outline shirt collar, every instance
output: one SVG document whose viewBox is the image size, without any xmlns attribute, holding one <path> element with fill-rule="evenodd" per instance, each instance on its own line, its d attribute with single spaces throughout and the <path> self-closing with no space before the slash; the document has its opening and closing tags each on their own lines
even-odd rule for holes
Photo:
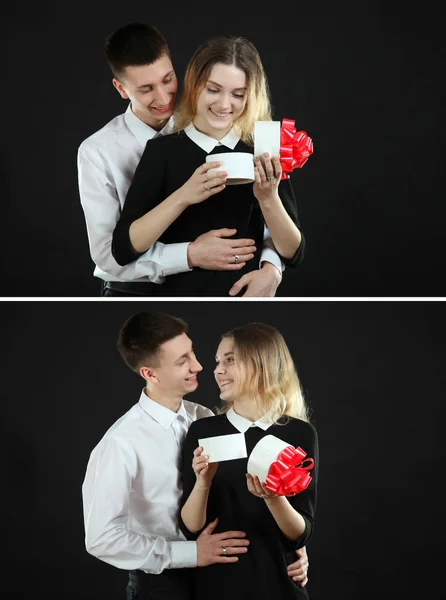
<svg viewBox="0 0 446 600">
<path fill-rule="evenodd" d="M 173 117 L 171 117 L 164 127 L 158 132 L 150 126 L 145 123 L 134 114 L 131 108 L 131 104 L 130 102 L 124 115 L 125 122 L 127 126 L 144 149 L 149 140 L 153 139 L 157 134 L 164 135 L 171 133 L 173 126 Z"/>
<path fill-rule="evenodd" d="M 219 141 L 197 130 L 191 122 L 184 130 L 188 137 L 200 147 L 208 154 L 216 147 L 219 145 L 223 145 L 233 150 L 241 138 L 235 132 L 233 127 L 226 136 Z"/>
<path fill-rule="evenodd" d="M 180 407 L 176 413 L 151 399 L 151 398 L 147 396 L 143 388 L 139 401 L 141 408 L 161 425 L 166 431 L 172 424 L 172 423 L 176 418 L 181 417 L 187 422 L 188 420 L 188 415 L 182 400 Z"/>
<path fill-rule="evenodd" d="M 258 427 L 265 431 L 272 425 L 274 421 L 272 411 L 270 411 L 258 420 L 254 422 L 248 420 L 235 412 L 232 407 L 227 411 L 226 415 L 231 424 L 241 433 L 245 433 L 250 427 Z"/>
</svg>

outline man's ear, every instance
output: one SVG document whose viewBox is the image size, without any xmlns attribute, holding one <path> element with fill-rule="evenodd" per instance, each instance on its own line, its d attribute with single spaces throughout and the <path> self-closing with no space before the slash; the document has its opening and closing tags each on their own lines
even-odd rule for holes
<svg viewBox="0 0 446 600">
<path fill-rule="evenodd" d="M 152 383 L 156 383 L 159 381 L 154 369 L 150 367 L 144 366 L 140 368 L 139 372 L 140 374 L 147 382 Z"/>
<path fill-rule="evenodd" d="M 123 84 L 117 79 L 113 78 L 112 82 L 114 87 L 115 87 L 121 96 L 121 97 L 125 99 L 129 99 L 129 96 L 126 91 Z"/>
</svg>

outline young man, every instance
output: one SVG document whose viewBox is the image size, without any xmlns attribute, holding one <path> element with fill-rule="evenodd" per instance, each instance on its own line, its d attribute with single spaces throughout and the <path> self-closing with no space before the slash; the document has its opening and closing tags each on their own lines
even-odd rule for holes
<svg viewBox="0 0 446 600">
<path fill-rule="evenodd" d="M 154 243 L 149 250 L 132 263 L 123 267 L 117 264 L 111 253 L 112 236 L 133 176 L 147 142 L 157 136 L 171 133 L 177 88 L 177 81 L 166 40 L 156 28 L 141 24 L 130 24 L 115 31 L 106 41 L 106 56 L 113 75 L 113 84 L 121 96 L 130 101 L 125 113 L 115 118 L 97 132 L 83 141 L 78 150 L 78 177 L 81 202 L 85 216 L 91 256 L 96 265 L 94 275 L 104 281 L 102 294 L 107 296 L 132 295 L 162 296 L 162 283 L 167 276 L 197 268 L 216 270 L 238 270 L 253 258 L 253 239 L 233 239 L 237 231 L 229 229 L 212 230 L 188 242 L 173 244 Z M 246 286 L 246 296 L 274 296 L 282 277 L 282 264 L 266 228 L 259 269 L 246 274 L 227 292 L 233 296 Z"/>
<path fill-rule="evenodd" d="M 244 532 L 232 531 L 215 534 L 216 520 L 208 525 L 195 542 L 186 541 L 178 525 L 178 513 L 182 487 L 179 469 L 182 441 L 192 421 L 214 414 L 209 409 L 183 399 L 184 395 L 194 391 L 198 387 L 197 375 L 202 369 L 193 351 L 192 342 L 187 335 L 188 325 L 183 321 L 168 314 L 143 312 L 130 317 L 119 332 L 118 349 L 126 364 L 146 381 L 138 402 L 109 429 L 91 454 L 82 488 L 87 552 L 116 567 L 131 570 L 128 589 L 128 600 L 136 597 L 138 586 L 151 590 L 153 599 L 193 600 L 194 566 L 237 562 L 237 555 L 249 551 L 249 543 Z M 305 585 L 308 562 L 304 551 L 298 561 L 289 567 L 289 573 Z M 223 555 L 222 547 L 228 548 Z"/>
</svg>

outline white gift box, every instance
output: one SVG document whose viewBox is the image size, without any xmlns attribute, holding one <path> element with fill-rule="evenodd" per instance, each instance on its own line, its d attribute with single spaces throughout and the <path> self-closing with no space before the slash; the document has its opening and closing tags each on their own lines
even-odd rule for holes
<svg viewBox="0 0 446 600">
<path fill-rule="evenodd" d="M 209 457 L 209 463 L 238 459 L 247 457 L 246 443 L 244 434 L 240 433 L 236 434 L 231 434 L 198 439 L 199 446 L 203 447 L 203 454 L 207 454 Z"/>
<path fill-rule="evenodd" d="M 258 476 L 261 483 L 265 482 L 270 468 L 271 464 L 276 461 L 279 454 L 286 448 L 293 445 L 272 435 L 267 435 L 259 441 L 253 449 L 249 457 L 247 467 L 247 472 L 253 476 Z"/>
<path fill-rule="evenodd" d="M 217 161 L 221 163 L 219 167 L 211 169 L 207 172 L 210 174 L 217 171 L 226 171 L 228 175 L 227 178 L 226 185 L 232 185 L 250 183 L 255 182 L 253 155 L 249 153 L 239 152 L 231 152 L 229 153 L 213 154 L 206 156 L 206 162 L 213 162 Z"/>
<path fill-rule="evenodd" d="M 281 121 L 256 121 L 254 131 L 254 156 L 258 157 L 263 156 L 263 153 L 268 152 L 271 158 L 276 156 L 280 156 L 280 141 Z"/>
</svg>

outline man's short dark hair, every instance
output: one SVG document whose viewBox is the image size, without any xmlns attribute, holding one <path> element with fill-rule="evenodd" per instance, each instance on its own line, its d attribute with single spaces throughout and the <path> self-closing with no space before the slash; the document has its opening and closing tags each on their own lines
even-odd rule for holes
<svg viewBox="0 0 446 600">
<path fill-rule="evenodd" d="M 156 366 L 158 362 L 158 355 L 160 346 L 164 343 L 188 331 L 188 324 L 180 318 L 161 312 L 140 312 L 127 319 L 119 332 L 117 344 L 118 349 L 125 363 L 134 371 L 138 373 L 140 368 L 145 365 Z"/>
<path fill-rule="evenodd" d="M 170 56 L 169 48 L 166 40 L 159 30 L 154 26 L 138 23 L 134 23 L 123 26 L 110 35 L 106 41 L 105 46 L 105 51 L 108 63 L 114 76 L 119 79 L 127 66 L 137 66 L 148 65 L 154 63 L 164 55 Z"/>
</svg>

